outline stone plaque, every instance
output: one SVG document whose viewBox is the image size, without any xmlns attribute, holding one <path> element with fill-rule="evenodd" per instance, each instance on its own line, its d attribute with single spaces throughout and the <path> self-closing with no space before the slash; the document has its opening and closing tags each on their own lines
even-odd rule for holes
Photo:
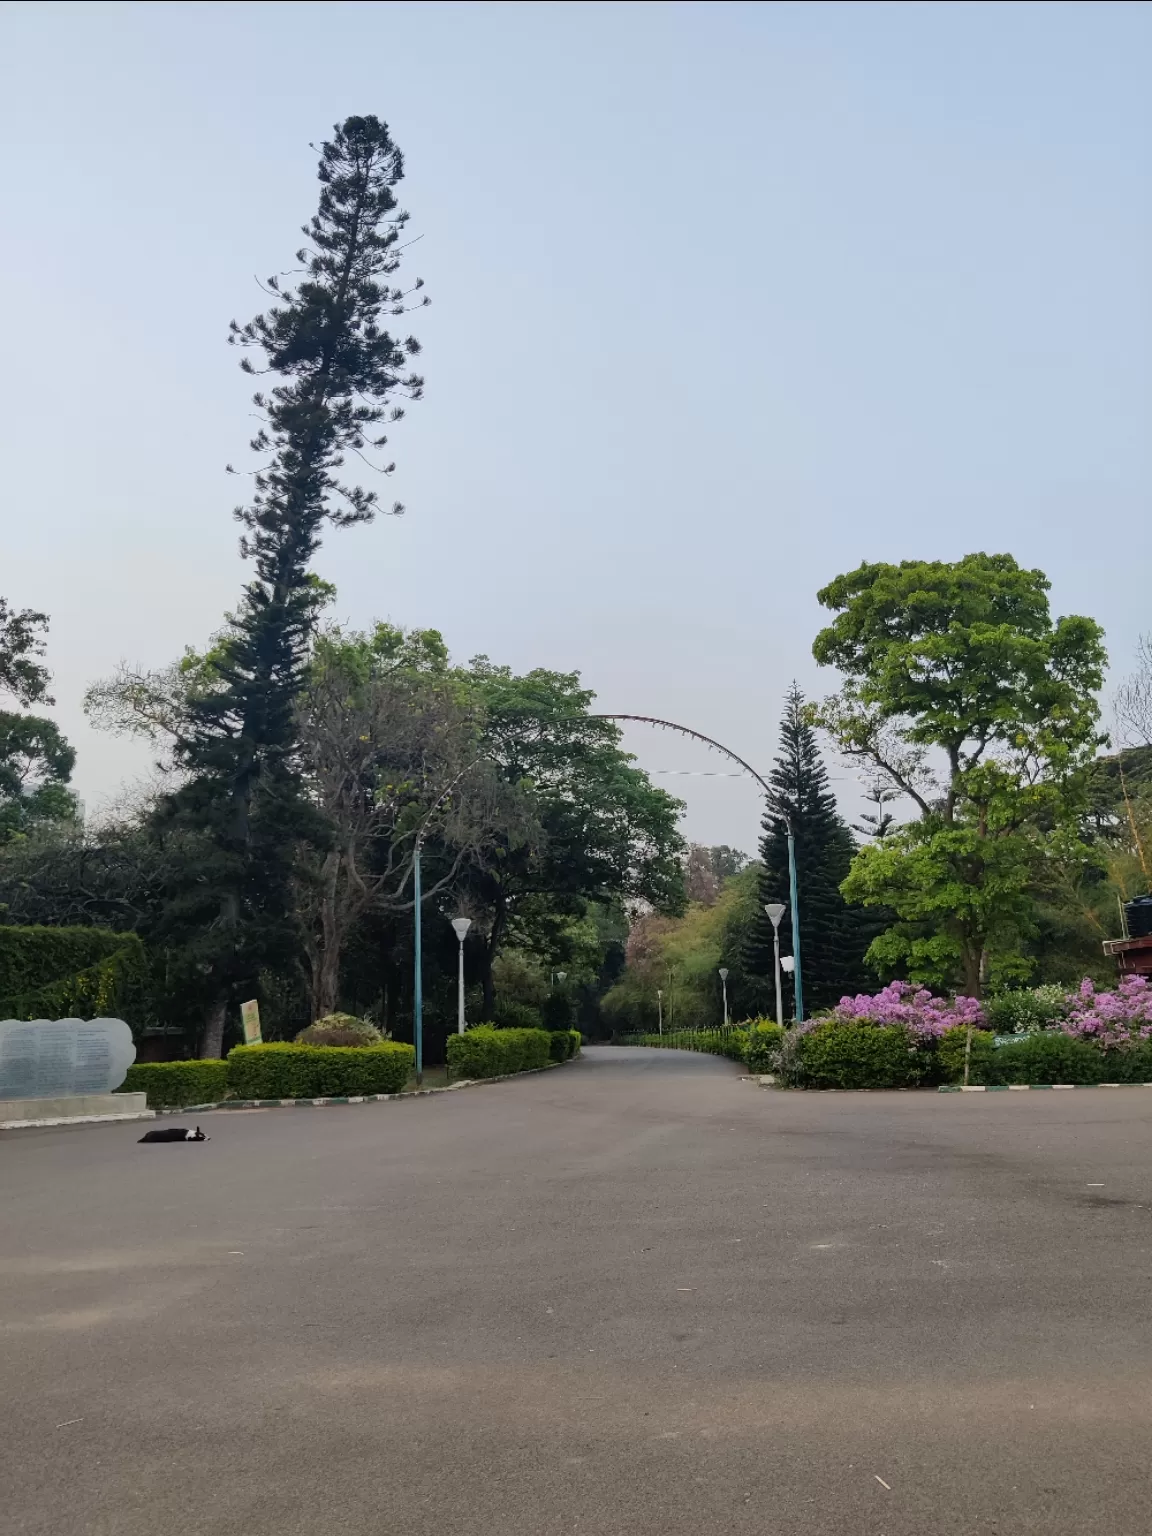
<svg viewBox="0 0 1152 1536">
<path fill-rule="evenodd" d="M 53 1098 L 75 1095 L 109 1093 L 121 1085 L 136 1055 L 129 1026 L 123 1020 L 104 1018 L 89 1021 L 73 1018 L 64 1020 L 0 1021 L 0 1099 Z"/>
</svg>

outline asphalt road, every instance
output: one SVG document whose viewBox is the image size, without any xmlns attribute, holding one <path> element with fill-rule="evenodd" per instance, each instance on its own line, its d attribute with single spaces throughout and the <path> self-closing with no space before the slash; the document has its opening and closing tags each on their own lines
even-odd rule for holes
<svg viewBox="0 0 1152 1536">
<path fill-rule="evenodd" d="M 402 1536 L 696 1536 L 709 1532 L 836 1536 L 949 1536 L 953 1533 L 1144 1536 L 1151 1526 L 1148 1458 L 1152 1421 L 1152 1089 L 979 1095 L 799 1095 L 763 1091 L 711 1057 L 601 1048 L 559 1071 L 408 1103 L 213 1114 L 207 1145 L 138 1146 L 139 1125 L 0 1134 L 0 1524 L 5 1536 L 337 1536 L 355 1532 Z"/>
</svg>

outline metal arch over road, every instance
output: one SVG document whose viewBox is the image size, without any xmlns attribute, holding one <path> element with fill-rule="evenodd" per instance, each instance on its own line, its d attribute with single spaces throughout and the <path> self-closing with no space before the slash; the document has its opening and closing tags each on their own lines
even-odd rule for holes
<svg viewBox="0 0 1152 1536">
<path fill-rule="evenodd" d="M 595 713 L 588 718 L 643 723 L 665 729 L 670 729 L 701 742 L 724 755 L 736 763 L 761 785 L 767 798 L 771 796 L 771 788 L 765 779 L 748 763 L 733 751 L 717 741 L 700 732 L 677 723 L 658 718 L 632 714 L 606 713 Z"/>
<path fill-rule="evenodd" d="M 701 732 L 678 723 L 659 718 L 627 713 L 611 713 L 597 712 L 586 718 L 647 724 L 663 729 L 669 729 L 691 739 L 701 742 L 735 762 L 760 785 L 770 806 L 772 794 L 769 784 L 750 764 L 731 749 Z M 785 816 L 788 850 L 791 920 L 793 944 L 795 1019 L 799 1023 L 804 1018 L 799 921 L 798 886 L 793 829 L 789 818 Z"/>
</svg>

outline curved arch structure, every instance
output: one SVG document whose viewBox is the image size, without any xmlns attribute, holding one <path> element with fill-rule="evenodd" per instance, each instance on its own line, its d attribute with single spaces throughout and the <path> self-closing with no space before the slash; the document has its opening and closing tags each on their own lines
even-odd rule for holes
<svg viewBox="0 0 1152 1536">
<path fill-rule="evenodd" d="M 672 731 L 702 743 L 736 763 L 759 784 L 769 802 L 772 794 L 769 784 L 750 764 L 731 749 L 707 735 L 678 723 L 659 718 L 625 713 L 595 713 L 588 718 L 645 724 Z M 787 830 L 792 937 L 793 943 L 795 1014 L 796 1023 L 804 1018 L 800 946 L 798 890 L 794 837 L 790 819 L 784 817 Z"/>
</svg>

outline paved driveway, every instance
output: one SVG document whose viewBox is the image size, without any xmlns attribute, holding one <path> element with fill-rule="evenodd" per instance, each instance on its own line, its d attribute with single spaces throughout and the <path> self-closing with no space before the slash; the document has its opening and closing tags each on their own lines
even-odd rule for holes
<svg viewBox="0 0 1152 1536">
<path fill-rule="evenodd" d="M 208 1145 L 138 1147 L 139 1126 L 0 1134 L 0 1524 L 6 1536 L 326 1536 L 365 1532 L 404 1536 L 696 1536 L 717 1531 L 833 1536 L 946 1536 L 980 1532 L 1144 1536 L 1152 1525 L 1148 1464 L 1152 1414 L 1148 1312 L 1152 1278 L 1152 1089 L 951 1096 L 775 1094 L 742 1082 L 730 1064 L 689 1054 L 599 1049 L 559 1071 L 408 1103 L 206 1115 Z"/>
</svg>

